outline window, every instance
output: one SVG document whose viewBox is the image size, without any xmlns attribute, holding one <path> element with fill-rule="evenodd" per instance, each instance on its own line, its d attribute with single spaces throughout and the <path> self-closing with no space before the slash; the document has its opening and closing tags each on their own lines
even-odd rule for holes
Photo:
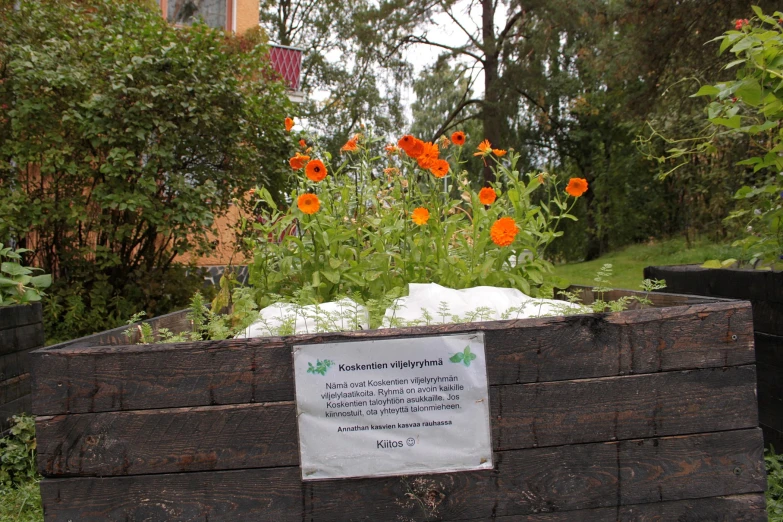
<svg viewBox="0 0 783 522">
<path fill-rule="evenodd" d="M 211 27 L 218 28 L 222 28 L 228 30 L 232 30 L 232 22 L 233 0 L 160 0 L 160 4 L 164 15 L 169 22 L 180 25 L 189 25 L 199 20 Z"/>
</svg>

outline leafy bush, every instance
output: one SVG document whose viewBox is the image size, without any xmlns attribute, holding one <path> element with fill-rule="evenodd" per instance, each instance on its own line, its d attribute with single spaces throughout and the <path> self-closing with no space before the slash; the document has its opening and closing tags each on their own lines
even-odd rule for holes
<svg viewBox="0 0 783 522">
<path fill-rule="evenodd" d="M 82 307 L 107 320 L 71 322 L 69 336 L 120 324 L 138 309 L 160 314 L 164 301 L 184 305 L 189 296 L 177 296 L 172 269 L 176 254 L 205 252 L 211 248 L 206 235 L 216 216 L 235 204 L 243 204 L 245 192 L 259 184 L 277 192 L 287 151 L 281 124 L 291 105 L 269 62 L 267 48 L 259 31 L 236 37 L 201 25 L 176 29 L 162 18 L 156 2 L 127 0 L 21 0 L 0 3 L 0 184 L 0 237 L 35 250 L 34 263 L 55 277 L 49 319 L 59 321 Z"/>
<path fill-rule="evenodd" d="M 22 304 L 40 301 L 45 294 L 41 290 L 51 285 L 51 276 L 47 274 L 31 275 L 36 271 L 42 270 L 21 265 L 22 255 L 30 250 L 24 249 L 12 249 L 0 243 L 0 306 L 6 306 L 16 304 Z"/>
<path fill-rule="evenodd" d="M 748 234 L 739 242 L 746 250 L 750 261 L 764 260 L 768 261 L 777 260 L 783 253 L 783 184 L 778 173 L 783 172 L 783 128 L 779 125 L 783 119 L 783 12 L 778 11 L 772 16 L 765 15 L 760 8 L 753 6 L 756 18 L 736 20 L 734 28 L 715 40 L 720 42 L 720 52 L 730 52 L 734 59 L 726 65 L 726 69 L 736 68 L 736 79 L 702 87 L 694 96 L 708 96 L 712 99 L 707 107 L 708 118 L 713 126 L 713 132 L 706 140 L 698 141 L 694 150 L 718 153 L 715 143 L 718 138 L 747 139 L 755 156 L 742 160 L 737 165 L 751 167 L 755 176 L 754 185 L 743 186 L 735 193 L 735 198 L 747 202 L 730 215 L 730 219 L 741 220 Z M 674 149 L 672 153 L 683 155 L 691 151 Z"/>
<path fill-rule="evenodd" d="M 783 520 L 783 455 L 775 453 L 774 447 L 771 446 L 765 450 L 765 460 L 767 475 L 767 489 L 766 493 L 767 511 L 770 520 L 774 520 L 778 521 Z"/>
<path fill-rule="evenodd" d="M 23 414 L 12 417 L 12 426 L 8 436 L 0 439 L 0 487 L 6 488 L 18 486 L 32 481 L 37 480 L 36 461 L 35 419 L 32 415 Z"/>
</svg>

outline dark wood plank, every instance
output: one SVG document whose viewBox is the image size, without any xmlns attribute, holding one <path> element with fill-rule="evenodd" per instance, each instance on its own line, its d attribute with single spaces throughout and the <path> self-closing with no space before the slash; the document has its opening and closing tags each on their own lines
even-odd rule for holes
<svg viewBox="0 0 783 522">
<path fill-rule="evenodd" d="M 137 344 L 140 339 L 140 332 L 136 326 L 146 322 L 151 325 L 156 336 L 160 328 L 166 328 L 172 332 L 179 333 L 192 328 L 192 324 L 187 318 L 190 309 L 185 309 L 135 323 L 131 326 L 123 326 L 88 336 L 71 340 L 48 347 L 55 350 L 73 346 L 84 346 L 122 345 Z M 127 330 L 131 330 L 131 338 L 126 334 Z"/>
<path fill-rule="evenodd" d="M 47 521 L 78 520 L 87 522 L 95 520 L 308 520 L 331 521 L 366 520 L 463 520 L 508 517 L 559 511 L 592 509 L 649 502 L 663 502 L 762 492 L 765 486 L 760 430 L 753 429 L 710 434 L 609 443 L 576 445 L 502 452 L 495 456 L 496 470 L 410 477 L 398 477 L 301 483 L 298 467 L 99 478 L 43 479 L 41 487 Z"/>
<path fill-rule="evenodd" d="M 21 305 L 4 307 L 0 307 L 0 330 L 3 330 L 36 323 L 42 323 L 42 307 L 40 303 L 34 303 L 27 305 Z"/>
<path fill-rule="evenodd" d="M 288 402 L 278 403 L 190 408 L 167 410 L 146 410 L 135 412 L 84 414 L 37 418 L 39 470 L 46 476 L 103 476 L 269 467 L 299 465 L 299 453 L 295 404 Z"/>
<path fill-rule="evenodd" d="M 752 366 L 725 368 L 538 384 L 495 386 L 491 388 L 492 424 L 494 450 L 504 450 L 748 428 L 758 426 L 755 402 L 755 372 Z M 277 403 L 49 416 L 37 418 L 39 472 L 46 476 L 105 476 L 299 465 L 295 405 L 291 402 Z"/>
<path fill-rule="evenodd" d="M 44 346 L 44 331 L 42 323 L 35 323 L 19 327 L 0 330 L 0 355 L 27 350 L 31 348 L 40 347 Z"/>
<path fill-rule="evenodd" d="M 767 522 L 767 516 L 764 494 L 748 494 L 742 495 L 653 503 L 625 506 L 529 515 L 472 519 L 463 519 L 463 522 L 602 522 L 610 521 L 625 522 L 648 522 L 677 521 L 688 522 L 705 521 L 716 522 L 720 521 L 731 522 Z"/>
<path fill-rule="evenodd" d="M 31 381 L 30 374 L 25 374 L 0 382 L 0 405 L 2 405 L 18 399 L 31 393 Z"/>
<path fill-rule="evenodd" d="M 757 332 L 780 336 L 783 336 L 783 303 L 769 301 L 752 300 L 753 312 L 754 328 Z"/>
<path fill-rule="evenodd" d="M 34 347 L 27 350 L 15 352 L 3 355 L 0 356 L 0 381 L 15 377 L 30 372 L 30 360 L 29 353 L 38 347 Z"/>
<path fill-rule="evenodd" d="M 783 369 L 783 336 L 779 336 L 766 334 L 756 331 L 754 335 L 756 356 L 757 364 L 773 366 Z"/>
<path fill-rule="evenodd" d="M 10 417 L 23 413 L 31 414 L 31 394 L 27 394 L 13 401 L 0 405 L 0 432 L 3 432 L 10 428 Z"/>
<path fill-rule="evenodd" d="M 646 267 L 644 271 L 644 278 L 666 279 L 667 288 L 662 291 L 677 293 L 756 301 L 766 301 L 783 303 L 783 272 L 746 269 L 706 269 L 696 265 L 680 265 L 676 266 L 656 266 Z"/>
<path fill-rule="evenodd" d="M 608 314 L 561 317 L 298 336 L 142 346 L 51 347 L 31 353 L 34 378 L 34 410 L 38 415 L 250 403 L 294 400 L 290 347 L 299 344 L 436 335 L 476 331 L 485 331 L 489 381 L 492 385 L 563 380 L 708 367 L 719 367 L 752 364 L 754 359 L 750 304 L 740 302 L 723 302 L 660 309 L 647 309 Z"/>
<path fill-rule="evenodd" d="M 618 456 L 622 465 L 620 490 L 623 504 L 631 504 L 711 496 L 764 491 L 766 487 L 766 473 L 763 460 L 763 437 L 759 429 L 690 436 L 682 436 L 619 442 Z"/>
<path fill-rule="evenodd" d="M 494 429 L 493 440 L 497 450 L 627 439 L 747 428 L 757 426 L 755 371 L 753 366 L 664 373 L 499 387 L 493 388 L 490 402 Z"/>
</svg>

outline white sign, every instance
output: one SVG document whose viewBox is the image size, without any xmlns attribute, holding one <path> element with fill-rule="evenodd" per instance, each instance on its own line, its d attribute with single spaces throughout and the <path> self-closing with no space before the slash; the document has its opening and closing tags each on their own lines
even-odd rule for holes
<svg viewBox="0 0 783 522">
<path fill-rule="evenodd" d="M 467 334 L 420 338 L 390 339 L 294 346 L 294 364 L 302 475 L 303 480 L 398 475 L 488 469 L 493 468 L 489 416 L 489 402 L 483 332 Z"/>
</svg>

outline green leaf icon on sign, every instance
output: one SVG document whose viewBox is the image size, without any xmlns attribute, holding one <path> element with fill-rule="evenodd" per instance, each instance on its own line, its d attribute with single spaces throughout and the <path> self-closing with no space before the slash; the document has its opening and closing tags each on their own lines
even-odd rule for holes
<svg viewBox="0 0 783 522">
<path fill-rule="evenodd" d="M 314 367 L 311 362 L 308 362 L 308 366 L 307 373 L 314 374 L 319 374 L 324 376 L 329 368 L 336 363 L 328 359 L 323 361 L 317 360 L 316 364 Z"/>
<path fill-rule="evenodd" d="M 448 359 L 454 363 L 458 363 L 462 362 L 466 367 L 469 367 L 471 362 L 477 358 L 476 354 L 471 353 L 469 346 L 466 346 L 463 352 L 458 352 Z"/>
</svg>

